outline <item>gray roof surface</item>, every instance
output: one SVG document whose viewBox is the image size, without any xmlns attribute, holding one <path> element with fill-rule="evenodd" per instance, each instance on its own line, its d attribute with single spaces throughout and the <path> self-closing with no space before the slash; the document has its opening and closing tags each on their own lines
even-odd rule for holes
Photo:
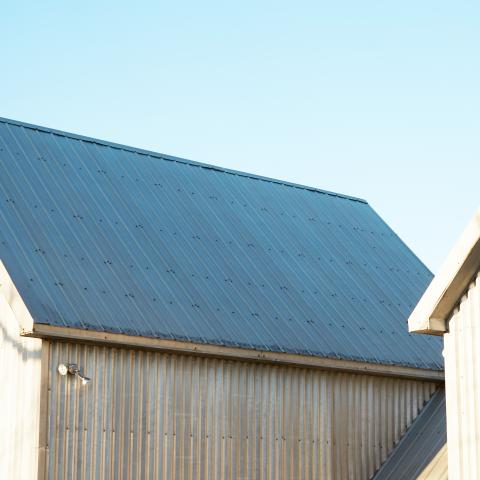
<svg viewBox="0 0 480 480">
<path fill-rule="evenodd" d="M 432 278 L 431 273 L 365 201 L 325 191 L 233 171 L 0 118 L 0 256 L 36 323 L 145 336 L 363 361 L 442 369 L 441 340 L 430 336 L 409 335 L 405 321 Z"/>
<path fill-rule="evenodd" d="M 374 477 L 374 480 L 395 480 L 414 479 L 418 477 L 439 480 L 447 478 L 448 466 L 446 446 L 447 442 L 446 419 L 445 388 L 441 387 L 435 393 L 397 445 Z"/>
</svg>

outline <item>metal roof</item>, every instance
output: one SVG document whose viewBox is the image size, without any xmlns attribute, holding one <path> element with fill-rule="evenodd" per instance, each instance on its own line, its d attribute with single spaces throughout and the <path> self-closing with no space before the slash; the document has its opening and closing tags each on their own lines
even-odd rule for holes
<svg viewBox="0 0 480 480">
<path fill-rule="evenodd" d="M 437 391 L 392 452 L 374 477 L 374 480 L 393 480 L 430 478 L 437 480 L 446 479 L 448 474 L 446 418 L 445 390 L 442 386 Z"/>
<path fill-rule="evenodd" d="M 220 168 L 0 118 L 0 256 L 36 323 L 153 337 L 433 369 L 442 369 L 441 344 L 437 338 L 408 334 L 406 320 L 431 279 L 431 273 L 364 200 Z"/>
</svg>

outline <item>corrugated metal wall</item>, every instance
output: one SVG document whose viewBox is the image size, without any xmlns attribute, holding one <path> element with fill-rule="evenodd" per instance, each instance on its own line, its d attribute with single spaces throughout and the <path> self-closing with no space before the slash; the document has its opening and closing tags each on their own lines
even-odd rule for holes
<svg viewBox="0 0 480 480">
<path fill-rule="evenodd" d="M 31 480 L 37 479 L 40 398 L 41 352 L 42 341 L 38 339 L 20 337 L 18 323 L 0 288 L 0 479 Z"/>
<path fill-rule="evenodd" d="M 480 273 L 469 287 L 460 304 L 455 310 L 449 322 L 448 331 L 444 336 L 445 374 L 447 387 L 446 392 L 449 478 L 460 479 L 476 479 L 480 478 L 480 366 Z"/>
<path fill-rule="evenodd" d="M 48 453 L 45 478 L 119 479 L 223 479 L 369 479 L 435 389 L 435 385 L 426 382 L 322 371 L 244 362 L 55 342 L 50 347 Z M 77 362 L 93 380 L 84 388 L 76 378 L 60 376 L 56 371 L 58 363 Z"/>
<path fill-rule="evenodd" d="M 445 389 L 440 386 L 419 415 L 411 427 L 402 438 L 375 476 L 373 480 L 447 480 L 448 469 L 447 456 L 446 422 Z"/>
</svg>

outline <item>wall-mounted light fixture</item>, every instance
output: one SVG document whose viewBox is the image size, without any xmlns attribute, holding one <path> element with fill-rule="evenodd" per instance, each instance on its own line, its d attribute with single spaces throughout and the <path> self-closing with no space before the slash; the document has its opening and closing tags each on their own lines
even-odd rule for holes
<svg viewBox="0 0 480 480">
<path fill-rule="evenodd" d="M 77 364 L 70 363 L 64 364 L 63 363 L 58 366 L 58 372 L 63 376 L 69 374 L 77 376 L 82 382 L 82 385 L 85 385 L 91 381 L 91 379 L 85 376 L 81 373 L 80 369 Z"/>
</svg>

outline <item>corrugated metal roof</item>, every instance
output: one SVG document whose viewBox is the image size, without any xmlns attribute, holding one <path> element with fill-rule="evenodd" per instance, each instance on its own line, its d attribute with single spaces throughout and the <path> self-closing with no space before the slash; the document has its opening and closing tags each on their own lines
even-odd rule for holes
<svg viewBox="0 0 480 480">
<path fill-rule="evenodd" d="M 374 480 L 400 480 L 407 479 L 428 478 L 437 480 L 446 479 L 448 474 L 446 419 L 445 390 L 443 387 L 437 391 L 409 429 L 374 477 Z"/>
<path fill-rule="evenodd" d="M 437 338 L 408 335 L 406 319 L 430 281 L 431 273 L 363 200 L 202 164 L 4 119 L 0 121 L 0 190 L 1 206 L 0 257 L 37 323 L 146 336 L 435 369 L 442 369 L 441 345 Z"/>
</svg>

